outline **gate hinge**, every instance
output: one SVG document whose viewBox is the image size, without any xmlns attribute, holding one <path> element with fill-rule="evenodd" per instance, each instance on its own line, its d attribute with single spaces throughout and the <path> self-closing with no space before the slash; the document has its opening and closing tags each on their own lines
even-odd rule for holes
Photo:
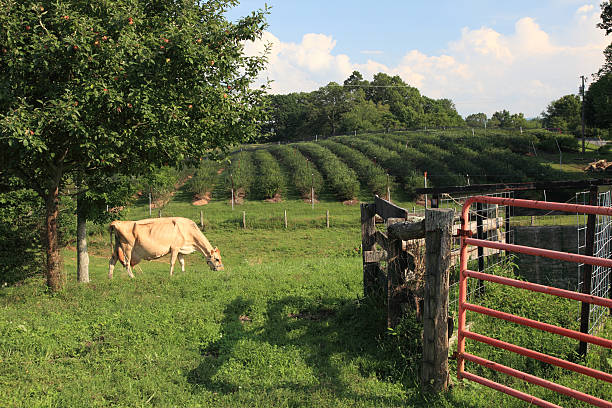
<svg viewBox="0 0 612 408">
<path fill-rule="evenodd" d="M 460 236 L 471 237 L 472 235 L 472 231 L 470 230 L 466 230 L 458 229 L 456 235 L 453 236 L 458 237 L 462 237 Z"/>
</svg>

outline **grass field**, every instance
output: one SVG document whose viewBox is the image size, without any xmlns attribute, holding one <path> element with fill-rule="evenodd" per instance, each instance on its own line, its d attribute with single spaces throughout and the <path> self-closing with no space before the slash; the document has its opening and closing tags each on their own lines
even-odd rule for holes
<svg viewBox="0 0 612 408">
<path fill-rule="evenodd" d="M 360 244 L 359 205 L 345 206 L 324 194 L 314 208 L 294 195 L 281 204 L 250 201 L 232 210 L 227 200 L 218 199 L 203 207 L 191 206 L 191 197 L 181 189 L 162 210 L 163 215 L 186 216 L 199 223 L 203 210 L 207 238 L 220 249 L 226 270 L 213 273 L 198 253 L 186 257 L 186 272 L 169 276 L 168 258 L 141 264 L 132 280 L 119 265 L 111 282 L 106 278 L 110 250 L 107 233 L 96 232 L 89 237 L 91 283 L 80 285 L 75 282 L 75 249 L 68 246 L 63 252 L 67 288 L 56 296 L 46 293 L 43 278 L 38 276 L 0 290 L 0 406 L 5 407 L 184 407 L 524 407 L 523 402 L 470 382 L 456 384 L 454 364 L 451 360 L 453 386 L 449 392 L 437 396 L 420 393 L 421 327 L 413 316 L 407 316 L 396 330 L 387 330 L 384 308 L 374 300 L 363 301 Z M 585 362 L 575 355 L 575 343 L 473 316 L 475 329 L 494 333 L 496 337 L 612 372 L 612 352 L 594 347 Z M 573 327 L 578 306 L 491 286 L 482 304 Z M 469 342 L 469 352 L 545 376 L 552 380 L 609 399 L 612 395 L 611 387 L 559 370 L 550 368 Z M 583 405 L 539 388 L 521 386 L 538 396 L 567 407 Z M 133 219 L 149 217 L 143 200 L 128 210 L 126 218 Z M 611 320 L 601 334 L 609 339 L 612 335 Z M 325 211 L 329 210 L 331 228 L 325 228 Z M 284 209 L 288 212 L 289 228 L 284 230 Z M 242 229 L 242 211 L 246 211 L 247 229 Z M 413 202 L 399 202 L 406 208 L 412 208 Z M 470 371 L 487 374 L 473 366 Z M 365 194 L 359 198 L 371 201 Z"/>
</svg>

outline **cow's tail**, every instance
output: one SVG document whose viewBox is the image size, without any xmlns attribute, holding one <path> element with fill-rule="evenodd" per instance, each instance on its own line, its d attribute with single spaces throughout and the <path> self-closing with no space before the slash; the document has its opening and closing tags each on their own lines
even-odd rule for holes
<svg viewBox="0 0 612 408">
<path fill-rule="evenodd" d="M 113 245 L 113 241 L 114 229 L 115 229 L 113 224 L 111 222 L 111 225 L 109 227 L 109 235 L 110 241 L 111 253 L 112 253 L 114 249 Z"/>
</svg>

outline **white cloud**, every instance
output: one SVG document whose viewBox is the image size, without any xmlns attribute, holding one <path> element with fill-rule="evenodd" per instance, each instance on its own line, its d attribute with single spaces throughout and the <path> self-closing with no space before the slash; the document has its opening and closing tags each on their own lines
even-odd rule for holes
<svg viewBox="0 0 612 408">
<path fill-rule="evenodd" d="M 577 9 L 576 13 L 579 14 L 585 14 L 590 12 L 593 11 L 594 7 L 594 5 L 590 4 L 586 4 L 588 5 L 584 5 Z"/>
<path fill-rule="evenodd" d="M 551 101 L 569 93 L 576 93 L 579 77 L 595 72 L 603 63 L 603 49 L 608 45 L 602 31 L 595 27 L 599 17 L 598 12 L 592 5 L 584 5 L 577 9 L 573 22 L 565 33 L 549 33 L 543 30 L 535 19 L 527 16 L 516 21 L 513 34 L 504 35 L 489 27 L 472 29 L 465 27 L 441 55 L 428 55 L 418 50 L 408 50 L 396 66 L 388 66 L 375 59 L 383 51 L 361 51 L 362 54 L 369 54 L 373 57 L 363 64 L 353 62 L 348 55 L 334 53 L 336 42 L 332 36 L 312 33 L 304 35 L 300 43 L 285 43 L 267 31 L 261 40 L 247 45 L 246 49 L 249 54 L 261 53 L 268 42 L 271 46 L 266 76 L 274 81 L 271 86 L 271 93 L 283 93 L 314 90 L 332 81 L 341 83 L 356 69 L 367 79 L 379 72 L 400 76 L 409 84 L 417 87 L 425 95 L 436 98 L 452 98 L 462 115 L 481 111 L 489 114 L 502 109 L 524 113 L 528 117 L 538 115 Z"/>
</svg>

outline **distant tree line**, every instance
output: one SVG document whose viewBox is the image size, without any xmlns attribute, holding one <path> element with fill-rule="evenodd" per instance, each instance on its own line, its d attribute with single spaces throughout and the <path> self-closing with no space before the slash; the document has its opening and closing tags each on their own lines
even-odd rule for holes
<svg viewBox="0 0 612 408">
<path fill-rule="evenodd" d="M 421 94 L 418 89 L 407 84 L 398 76 L 391 76 L 384 73 L 375 74 L 372 81 L 364 80 L 362 74 L 355 70 L 342 84 L 333 82 L 312 92 L 304 92 L 281 95 L 268 95 L 269 121 L 266 127 L 271 141 L 281 140 L 286 141 L 309 139 L 314 135 L 329 136 L 354 132 L 373 131 L 387 131 L 400 128 L 437 127 L 450 127 L 463 126 L 464 122 L 450 99 L 433 99 Z"/>
<path fill-rule="evenodd" d="M 604 51 L 604 64 L 597 73 L 593 75 L 593 82 L 585 89 L 584 98 L 584 117 L 587 128 L 587 135 L 610 137 L 612 126 L 612 43 Z M 582 103 L 579 95 L 566 95 L 548 104 L 547 110 L 542 113 L 543 126 L 549 128 L 559 128 L 579 135 L 581 129 Z M 605 31 L 605 35 L 610 35 L 612 31 L 612 1 L 603 1 L 601 5 L 601 22 L 596 25 Z"/>
<path fill-rule="evenodd" d="M 590 126 L 604 129 L 608 129 L 608 134 L 612 133 L 612 41 L 604 51 L 604 64 L 598 72 L 594 76 L 594 81 L 589 87 L 585 95 L 585 119 Z M 601 3 L 601 22 L 596 26 L 604 30 L 606 35 L 612 34 L 612 1 L 605 1 Z"/>
</svg>

